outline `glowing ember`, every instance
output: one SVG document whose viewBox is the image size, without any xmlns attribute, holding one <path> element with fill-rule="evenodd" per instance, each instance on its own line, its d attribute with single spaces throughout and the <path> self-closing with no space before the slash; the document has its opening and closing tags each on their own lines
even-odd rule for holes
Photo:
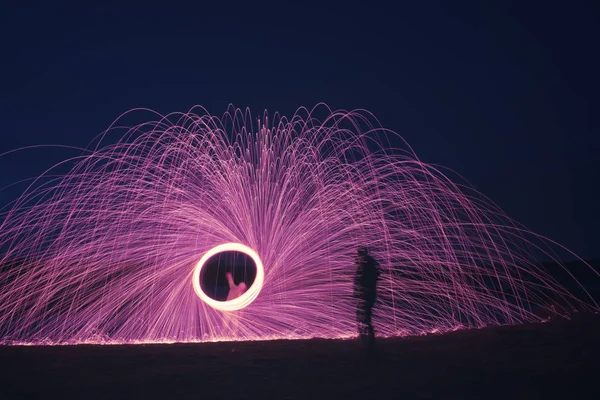
<svg viewBox="0 0 600 400">
<path fill-rule="evenodd" d="M 401 335 L 538 320 L 537 311 L 552 307 L 560 315 L 578 308 L 598 309 L 592 298 L 577 299 L 538 265 L 533 253 L 553 257 L 552 243 L 524 229 L 464 182 L 447 176 L 448 172 L 422 162 L 409 150 L 391 148 L 385 143 L 401 143 L 401 137 L 376 125 L 376 120 L 367 112 L 330 111 L 325 105 L 310 111 L 301 108 L 290 120 L 278 115 L 254 120 L 250 113 L 231 108 L 219 119 L 200 109 L 174 114 L 130 128 L 117 143 L 109 144 L 104 135 L 75 161 L 70 173 L 57 177 L 51 171 L 41 176 L 0 218 L 0 341 L 7 343 L 104 343 L 317 337 L 348 337 L 356 335 L 356 315 L 352 284 L 355 268 L 353 257 L 358 246 L 366 244 L 383 267 L 373 322 L 378 335 Z M 204 293 L 198 280 L 205 261 L 217 253 L 232 250 L 245 253 L 256 262 L 256 279 L 240 297 L 219 302 Z M 119 131 L 116 123 L 105 135 Z"/>
</svg>

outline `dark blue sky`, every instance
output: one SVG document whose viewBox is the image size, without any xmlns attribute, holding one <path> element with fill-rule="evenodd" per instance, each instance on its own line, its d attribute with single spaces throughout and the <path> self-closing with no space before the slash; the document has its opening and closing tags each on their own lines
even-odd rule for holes
<svg viewBox="0 0 600 400">
<path fill-rule="evenodd" d="M 21 2 L 2 6 L 0 13 L 1 62 L 0 67 L 0 152 L 34 144 L 63 144 L 84 146 L 126 109 L 145 106 L 163 113 L 187 110 L 198 103 L 219 116 L 230 102 L 258 113 L 265 109 L 290 114 L 298 107 L 324 102 L 335 108 L 366 108 L 375 114 L 384 126 L 400 133 L 413 147 L 422 160 L 451 167 L 503 208 L 509 215 L 535 231 L 560 242 L 586 258 L 600 258 L 597 197 L 600 165 L 599 76 L 600 2 L 580 2 L 459 2 L 418 1 L 398 6 L 390 2 L 367 1 L 355 6 L 350 2 L 329 6 L 324 1 L 311 5 L 303 1 L 262 7 L 251 1 L 242 7 L 231 2 L 223 6 L 139 5 L 87 5 L 51 2 L 39 7 Z M 0 159 L 0 186 L 35 174 L 69 154 L 46 149 Z M 6 202 L 11 192 L 0 193 L 0 202 Z"/>
</svg>

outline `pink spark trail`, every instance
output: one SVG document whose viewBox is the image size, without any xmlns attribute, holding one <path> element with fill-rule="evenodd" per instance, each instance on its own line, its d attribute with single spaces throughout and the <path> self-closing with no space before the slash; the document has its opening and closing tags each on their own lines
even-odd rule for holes
<svg viewBox="0 0 600 400">
<path fill-rule="evenodd" d="M 129 128 L 115 144 L 105 138 L 119 131 L 119 120 L 79 157 L 69 173 L 57 177 L 51 170 L 39 177 L 0 217 L 0 341 L 4 343 L 102 343 L 234 340 L 317 337 L 338 338 L 356 335 L 352 281 L 355 269 L 352 257 L 357 247 L 367 245 L 383 267 L 374 319 L 378 335 L 401 335 L 540 320 L 536 312 L 551 307 L 562 316 L 576 309 L 599 309 L 593 298 L 576 298 L 537 264 L 534 253 L 551 258 L 557 245 L 526 230 L 453 173 L 421 162 L 408 146 L 392 149 L 387 143 L 403 143 L 398 135 L 382 128 L 368 111 L 333 111 L 321 104 L 311 111 L 301 108 L 291 118 L 263 115 L 261 119 L 231 106 L 220 119 L 197 107 L 186 113 L 175 113 Z M 212 304 L 197 283 L 205 254 L 225 244 L 243 249 L 261 263 L 254 283 L 234 300 Z"/>
</svg>

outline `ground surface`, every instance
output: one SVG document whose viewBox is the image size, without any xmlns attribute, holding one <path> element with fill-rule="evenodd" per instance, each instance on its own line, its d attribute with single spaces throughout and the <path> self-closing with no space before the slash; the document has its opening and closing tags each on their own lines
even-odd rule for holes
<svg viewBox="0 0 600 400">
<path fill-rule="evenodd" d="M 318 340 L 130 346 L 0 347 L 0 399 L 25 398 L 46 398 L 111 399 L 121 398 L 164 399 L 194 398 L 217 399 L 309 399 L 313 398 L 344 399 L 396 398 L 403 399 L 435 398 L 522 399 L 596 399 L 600 398 L 599 362 L 600 352 L 600 319 L 596 316 L 580 316 L 570 321 L 553 321 L 542 324 L 490 328 L 455 332 L 443 335 L 379 340 L 379 357 L 371 362 L 365 357 L 357 340 Z"/>
</svg>

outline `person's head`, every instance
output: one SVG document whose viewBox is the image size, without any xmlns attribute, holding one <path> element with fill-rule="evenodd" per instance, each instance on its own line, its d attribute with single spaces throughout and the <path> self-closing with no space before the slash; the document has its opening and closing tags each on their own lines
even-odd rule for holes
<svg viewBox="0 0 600 400">
<path fill-rule="evenodd" d="M 367 257 L 369 254 L 369 249 L 365 246 L 359 246 L 357 249 L 357 255 L 362 258 Z"/>
<path fill-rule="evenodd" d="M 363 263 L 368 259 L 369 255 L 369 249 L 365 246 L 359 246 L 356 253 L 355 258 L 355 262 L 359 264 Z"/>
</svg>

